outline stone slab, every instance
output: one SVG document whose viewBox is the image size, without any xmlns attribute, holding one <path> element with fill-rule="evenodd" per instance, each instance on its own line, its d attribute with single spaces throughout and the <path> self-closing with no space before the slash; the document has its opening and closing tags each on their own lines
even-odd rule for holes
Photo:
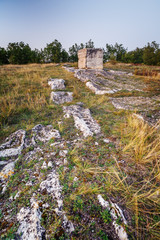
<svg viewBox="0 0 160 240">
<path fill-rule="evenodd" d="M 73 93 L 71 92 L 51 92 L 51 101 L 52 99 L 54 103 L 58 104 L 62 104 L 68 102 L 72 102 L 73 100 Z"/>
</svg>

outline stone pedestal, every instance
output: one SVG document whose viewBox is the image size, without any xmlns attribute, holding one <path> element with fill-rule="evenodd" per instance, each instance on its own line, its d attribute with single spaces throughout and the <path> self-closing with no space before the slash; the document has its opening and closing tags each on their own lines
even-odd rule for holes
<svg viewBox="0 0 160 240">
<path fill-rule="evenodd" d="M 86 49 L 82 49 L 78 51 L 78 68 L 83 69 L 103 69 L 103 51 L 102 49 L 84 48 Z"/>
</svg>

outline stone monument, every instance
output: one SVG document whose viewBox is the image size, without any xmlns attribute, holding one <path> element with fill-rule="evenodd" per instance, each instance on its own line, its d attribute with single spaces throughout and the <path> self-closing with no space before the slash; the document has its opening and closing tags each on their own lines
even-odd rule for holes
<svg viewBox="0 0 160 240">
<path fill-rule="evenodd" d="M 96 49 L 92 48 L 85 48 L 78 51 L 78 68 L 81 69 L 103 69 L 103 50 L 99 48 Z"/>
</svg>

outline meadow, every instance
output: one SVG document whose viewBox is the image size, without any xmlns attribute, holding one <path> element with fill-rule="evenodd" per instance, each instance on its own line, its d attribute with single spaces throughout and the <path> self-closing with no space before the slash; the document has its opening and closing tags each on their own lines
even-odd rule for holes
<svg viewBox="0 0 160 240">
<path fill-rule="evenodd" d="M 133 111 L 119 110 L 115 109 L 110 100 L 111 95 L 107 94 L 100 96 L 93 93 L 81 82 L 70 73 L 63 69 L 61 64 L 29 64 L 27 65 L 8 65 L 0 66 L 0 131 L 1 143 L 13 132 L 19 129 L 30 130 L 37 124 L 41 124 L 45 125 L 52 124 L 55 129 L 59 130 L 63 139 L 68 140 L 78 131 L 73 126 L 73 119 L 67 120 L 63 118 L 63 113 L 62 106 L 54 104 L 50 99 L 50 89 L 47 83 L 48 78 L 61 78 L 65 80 L 66 86 L 66 91 L 72 91 L 74 98 L 72 104 L 79 102 L 83 102 L 85 108 L 89 108 L 94 119 L 99 123 L 102 133 L 100 137 L 94 136 L 84 139 L 81 144 L 70 149 L 67 157 L 68 163 L 67 171 L 64 167 L 59 167 L 58 171 L 63 189 L 63 195 L 64 209 L 68 217 L 76 227 L 71 239 L 107 239 L 107 233 L 111 231 L 110 227 L 111 218 L 110 213 L 103 210 L 98 205 L 96 197 L 97 194 L 102 194 L 106 200 L 110 199 L 120 205 L 124 211 L 128 222 L 128 226 L 124 226 L 130 239 L 160 239 L 160 151 L 160 121 L 153 125 L 137 117 L 138 113 Z M 150 67 L 142 65 L 122 64 L 112 62 L 104 64 L 105 68 L 110 69 L 127 71 L 133 73 L 134 77 L 145 83 L 147 87 L 142 95 L 149 96 L 160 95 L 160 67 Z M 29 164 L 26 168 L 22 161 L 21 165 L 14 176 L 9 179 L 9 189 L 5 196 L 2 196 L 2 208 L 0 213 L 1 233 L 3 239 L 8 239 L 16 233 L 17 227 L 16 223 L 5 226 L 4 221 L 5 208 L 9 203 L 8 196 L 16 194 L 17 190 L 16 182 L 23 171 L 23 179 L 29 177 L 26 169 L 30 167 Z M 52 206 L 42 213 L 42 224 L 50 237 L 49 239 L 65 239 L 68 237 L 62 232 L 61 225 L 61 220 L 55 215 Z M 24 190 L 20 182 L 18 188 L 22 188 L 22 194 L 19 199 L 9 206 L 13 209 L 17 203 L 15 214 L 19 209 L 24 204 L 29 207 L 29 200 L 33 192 L 29 188 Z M 123 96 L 136 96 L 134 92 L 124 92 L 119 93 Z M 37 195 L 43 202 L 50 197 Z M 43 179 L 47 175 L 47 171 L 43 171 Z M 105 138 L 109 139 L 108 144 L 103 141 Z M 78 179 L 78 182 L 74 182 L 75 175 Z M 76 63 L 70 65 L 77 67 Z M 94 143 L 98 141 L 98 146 Z M 142 93 L 136 93 L 138 95 Z"/>
</svg>

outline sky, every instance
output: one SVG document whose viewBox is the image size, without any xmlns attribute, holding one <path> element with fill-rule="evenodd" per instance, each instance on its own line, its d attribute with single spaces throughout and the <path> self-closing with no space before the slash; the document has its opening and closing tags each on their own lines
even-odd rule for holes
<svg viewBox="0 0 160 240">
<path fill-rule="evenodd" d="M 50 43 L 56 39 L 59 41 L 66 50 L 74 44 L 86 43 L 91 38 L 97 48 L 105 47 L 106 43 L 111 44 L 119 43 L 129 50 L 133 50 L 137 47 L 144 47 L 149 42 L 155 41 L 160 44 L 160 0 L 0 0 L 0 47 L 6 48 L 9 42 L 18 42 L 22 41 L 29 44 L 32 49 L 36 48 L 39 49 L 46 47 L 46 43 Z"/>
</svg>

